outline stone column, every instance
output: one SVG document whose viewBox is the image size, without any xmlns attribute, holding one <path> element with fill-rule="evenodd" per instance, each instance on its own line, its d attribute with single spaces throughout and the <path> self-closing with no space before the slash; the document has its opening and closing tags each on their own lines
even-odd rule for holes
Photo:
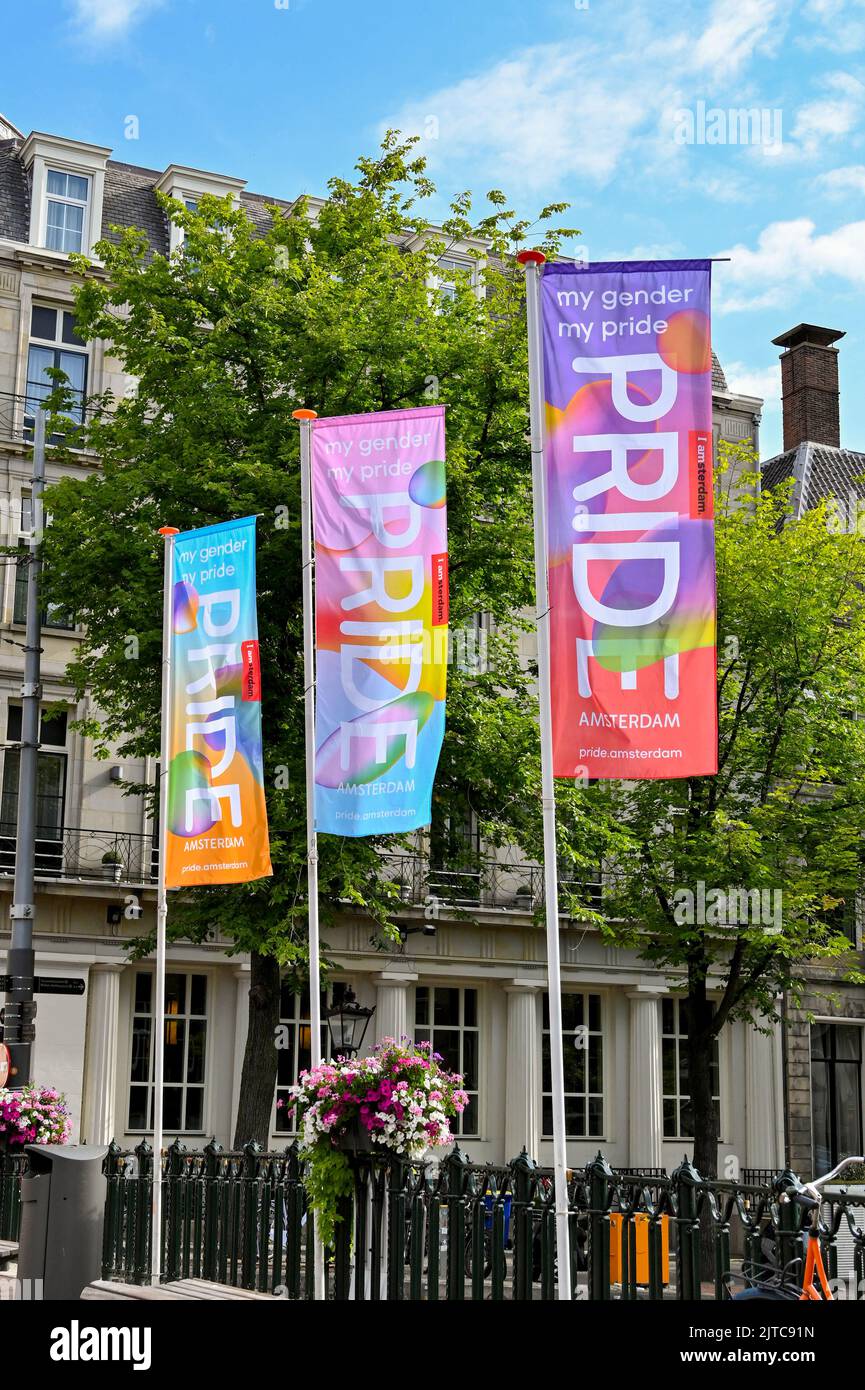
<svg viewBox="0 0 865 1390">
<path fill-rule="evenodd" d="M 507 1006 L 505 1144 L 504 1160 L 508 1162 L 518 1157 L 524 1146 L 535 1162 L 539 1161 L 542 1080 L 540 1045 L 541 1025 L 538 1010 L 539 985 L 515 980 L 505 987 Z"/>
<path fill-rule="evenodd" d="M 79 1143 L 106 1144 L 116 1137 L 117 1060 L 119 1012 L 119 978 L 124 966 L 119 964 L 96 964 L 90 967 L 87 989 L 87 1006 L 81 1130 Z"/>
<path fill-rule="evenodd" d="M 250 965 L 246 963 L 232 967 L 232 974 L 235 981 L 235 1000 L 233 1070 L 231 1081 L 231 1101 L 228 1132 L 225 1139 L 230 1147 L 233 1142 L 239 1107 L 242 1068 L 248 1031 L 249 1007 Z"/>
<path fill-rule="evenodd" d="M 417 973 L 402 971 L 382 973 L 375 977 L 377 994 L 376 1011 L 372 1020 L 376 1041 L 389 1037 L 398 1040 L 410 1031 L 409 990 L 417 982 Z"/>
<path fill-rule="evenodd" d="M 776 1090 L 775 1042 L 773 1037 L 764 1035 L 749 1025 L 745 1025 L 745 1099 L 746 1115 L 745 1138 L 745 1166 L 752 1168 L 773 1168 L 781 1163 L 783 1157 L 778 1154 L 778 1131 L 777 1118 L 779 1099 Z"/>
<path fill-rule="evenodd" d="M 663 1133 L 662 1115 L 661 1025 L 658 990 L 639 986 L 627 994 L 630 1004 L 630 1064 L 628 1081 L 629 1103 L 629 1147 L 628 1166 L 643 1168 L 663 1167 L 662 1150 Z"/>
</svg>

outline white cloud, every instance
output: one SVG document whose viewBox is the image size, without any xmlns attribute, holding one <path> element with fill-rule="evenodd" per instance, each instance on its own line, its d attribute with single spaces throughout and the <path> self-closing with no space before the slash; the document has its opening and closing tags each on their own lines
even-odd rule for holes
<svg viewBox="0 0 865 1390">
<path fill-rule="evenodd" d="M 530 46 L 463 79 L 405 104 L 381 124 L 424 135 L 421 147 L 434 175 L 446 167 L 451 186 L 474 185 L 484 178 L 517 194 L 552 193 L 581 179 L 597 188 L 627 168 L 644 181 L 672 178 L 692 183 L 693 152 L 674 138 L 676 112 L 699 99 L 752 100 L 741 70 L 759 53 L 763 54 L 781 43 L 788 17 L 780 0 L 714 0 L 708 15 L 699 3 L 649 13 L 641 0 L 618 0 L 615 34 L 579 26 L 568 40 Z M 722 195 L 717 182 L 708 196 Z"/>
<path fill-rule="evenodd" d="M 865 194 L 865 165 L 854 165 L 836 168 L 820 174 L 814 182 L 821 192 L 832 197 L 840 197 L 850 193 Z"/>
<path fill-rule="evenodd" d="M 798 40 L 800 46 L 811 48 L 815 45 L 837 53 L 858 53 L 865 43 L 865 0 L 809 0 L 809 4 L 803 8 L 804 17 L 811 20 L 816 26 L 808 35 Z"/>
<path fill-rule="evenodd" d="M 634 131 L 645 121 L 645 95 L 629 85 L 609 82 L 592 59 L 599 55 L 551 43 L 533 48 L 404 107 L 393 120 L 387 122 L 409 132 L 433 132 L 421 143 L 432 168 L 439 166 L 445 157 L 449 163 L 482 163 L 501 182 L 534 192 L 577 175 L 602 184 L 612 175 Z"/>
<path fill-rule="evenodd" d="M 740 244 L 721 254 L 731 256 L 731 263 L 718 265 L 717 278 L 719 290 L 718 312 L 725 313 L 779 306 L 790 302 L 805 287 L 825 276 L 834 276 L 858 288 L 865 288 L 865 221 L 847 223 L 826 234 L 817 235 L 814 221 L 804 218 L 772 223 L 761 232 L 755 249 Z"/>
<path fill-rule="evenodd" d="M 777 0 L 740 0 L 734 5 L 716 0 L 708 26 L 698 40 L 693 51 L 693 60 L 696 67 L 714 69 L 721 64 L 726 76 L 732 75 L 748 62 L 757 48 L 767 39 L 773 42 L 777 39 L 778 13 L 781 7 Z"/>
<path fill-rule="evenodd" d="M 781 382 L 779 364 L 767 367 L 751 368 L 740 362 L 724 363 L 724 371 L 729 387 L 732 392 L 756 397 L 763 400 L 765 412 L 774 412 L 780 410 L 781 394 Z"/>
<path fill-rule="evenodd" d="M 837 72 L 823 79 L 829 94 L 817 101 L 802 106 L 797 113 L 792 135 L 806 153 L 813 154 L 820 152 L 826 140 L 838 139 L 848 134 L 857 125 L 865 103 L 865 85 L 849 73 Z"/>
<path fill-rule="evenodd" d="M 161 4 L 163 0 L 72 0 L 73 19 L 77 29 L 86 37 L 98 40 L 108 40 L 122 36 L 147 13 Z"/>
</svg>

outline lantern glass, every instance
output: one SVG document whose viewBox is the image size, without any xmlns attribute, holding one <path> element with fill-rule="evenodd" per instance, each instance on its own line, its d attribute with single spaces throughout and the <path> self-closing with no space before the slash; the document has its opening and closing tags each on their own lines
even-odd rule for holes
<svg viewBox="0 0 865 1390">
<path fill-rule="evenodd" d="M 347 989 L 341 998 L 336 1001 L 327 1012 L 327 1023 L 330 1035 L 332 1055 L 353 1055 L 358 1052 L 363 1042 L 370 1019 L 375 1010 L 358 1004 L 353 992 Z"/>
</svg>

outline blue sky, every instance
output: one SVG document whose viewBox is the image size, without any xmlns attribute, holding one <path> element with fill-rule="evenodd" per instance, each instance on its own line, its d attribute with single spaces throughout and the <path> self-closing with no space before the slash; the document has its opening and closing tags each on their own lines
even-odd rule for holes
<svg viewBox="0 0 865 1390">
<path fill-rule="evenodd" d="M 841 329 L 842 443 L 865 449 L 865 144 L 865 0 L 518 0 L 480 0 L 440 8 L 388 0 L 43 0 L 4 15 L 6 54 L 0 108 L 21 130 L 42 129 L 112 146 L 115 158 L 160 169 L 172 161 L 244 177 L 250 189 L 283 196 L 324 192 L 328 176 L 348 173 L 358 153 L 372 149 L 386 125 L 425 134 L 424 148 L 442 196 L 462 190 L 502 187 L 521 212 L 531 213 L 547 201 L 567 199 L 590 259 L 731 255 L 732 263 L 716 267 L 714 344 L 733 386 L 764 397 L 763 457 L 780 447 L 779 370 L 772 338 L 803 319 Z M 760 113 L 739 130 L 727 113 L 740 110 Z M 129 115 L 138 117 L 138 139 L 125 139 Z"/>
</svg>

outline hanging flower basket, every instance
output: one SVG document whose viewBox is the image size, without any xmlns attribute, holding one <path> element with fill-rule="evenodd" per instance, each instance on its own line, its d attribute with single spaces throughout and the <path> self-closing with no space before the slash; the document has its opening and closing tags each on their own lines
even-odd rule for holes
<svg viewBox="0 0 865 1390">
<path fill-rule="evenodd" d="M 360 1121 L 359 1117 L 355 1116 L 346 1126 L 333 1136 L 333 1145 L 347 1154 L 353 1156 L 371 1153 L 374 1149 L 374 1141 L 371 1133 Z"/>
<path fill-rule="evenodd" d="M 55 1088 L 30 1085 L 18 1090 L 0 1088 L 0 1152 L 14 1152 L 27 1144 L 67 1144 L 71 1135 L 72 1122 L 64 1097 Z"/>
<path fill-rule="evenodd" d="M 354 1187 L 349 1156 L 382 1151 L 411 1160 L 420 1160 L 430 1148 L 450 1145 L 453 1139 L 450 1124 L 468 1104 L 461 1076 L 446 1071 L 428 1043 L 416 1044 L 406 1040 L 385 1039 L 364 1059 L 341 1058 L 302 1073 L 298 1084 L 291 1089 L 287 1112 L 296 1113 L 301 1133 L 301 1151 L 307 1163 L 306 1186 L 310 1203 L 316 1213 L 319 1233 L 325 1245 L 333 1245 L 340 1198 L 350 1196 Z"/>
</svg>

